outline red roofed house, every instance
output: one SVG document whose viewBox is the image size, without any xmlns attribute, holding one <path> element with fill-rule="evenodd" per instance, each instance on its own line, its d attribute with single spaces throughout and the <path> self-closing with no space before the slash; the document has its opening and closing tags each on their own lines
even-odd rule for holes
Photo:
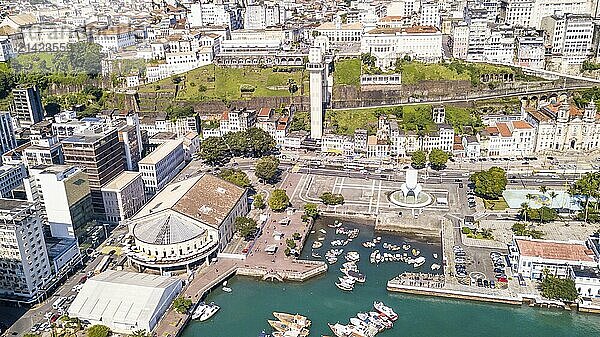
<svg viewBox="0 0 600 337">
<path fill-rule="evenodd" d="M 480 136 L 481 148 L 482 152 L 488 156 L 505 157 L 527 156 L 533 153 L 535 148 L 535 129 L 527 122 L 519 120 L 520 121 L 497 122 L 492 126 L 488 126 L 481 132 Z"/>
<path fill-rule="evenodd" d="M 563 278 L 569 277 L 571 267 L 597 267 L 598 263 L 592 250 L 588 249 L 584 242 L 574 241 L 537 240 L 524 237 L 515 237 L 513 244 L 510 247 L 510 259 L 513 271 L 520 274 L 524 277 L 535 279 L 540 279 L 545 269 L 552 275 Z"/>
</svg>

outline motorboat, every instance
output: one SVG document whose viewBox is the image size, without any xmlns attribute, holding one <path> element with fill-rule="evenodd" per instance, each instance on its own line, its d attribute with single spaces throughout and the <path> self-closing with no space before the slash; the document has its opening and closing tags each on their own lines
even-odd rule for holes
<svg viewBox="0 0 600 337">
<path fill-rule="evenodd" d="M 322 257 L 318 252 L 314 252 L 314 250 L 311 254 L 312 257 L 315 258 L 320 258 Z"/>
<path fill-rule="evenodd" d="M 204 302 L 200 302 L 192 314 L 192 319 L 195 320 L 200 318 L 205 310 L 207 309 L 208 305 L 207 306 Z"/>
<path fill-rule="evenodd" d="M 356 270 L 348 270 L 344 273 L 348 276 L 357 281 L 355 282 L 363 283 L 367 280 L 366 279 L 365 275 L 361 273 Z"/>
<path fill-rule="evenodd" d="M 205 305 L 206 309 L 202 311 L 198 319 L 201 321 L 205 321 L 209 319 L 213 316 L 220 310 L 220 306 L 217 305 L 213 302 L 209 303 L 211 304 Z"/>
<path fill-rule="evenodd" d="M 312 249 L 318 249 L 322 247 L 323 245 L 323 243 L 319 241 L 314 241 L 312 245 Z"/>
<path fill-rule="evenodd" d="M 388 307 L 382 302 L 375 301 L 373 305 L 375 310 L 386 316 L 391 320 L 394 321 L 398 319 L 398 315 L 389 307 Z"/>
<path fill-rule="evenodd" d="M 435 263 L 433 264 L 432 264 L 430 268 L 432 269 L 430 270 L 437 270 L 441 268 L 441 265 Z"/>
<path fill-rule="evenodd" d="M 328 263 L 331 264 L 335 264 L 338 260 L 338 258 L 336 257 L 328 257 L 326 258 Z"/>
<path fill-rule="evenodd" d="M 343 325 L 338 322 L 334 324 L 328 323 L 329 328 L 331 329 L 335 336 L 340 337 L 347 337 L 351 336 L 352 332 L 352 327 L 344 325 Z"/>
<path fill-rule="evenodd" d="M 371 319 L 377 319 L 382 323 L 385 328 L 389 329 L 393 327 L 393 322 L 386 316 L 377 312 L 372 311 L 368 313 L 368 314 Z"/>
<path fill-rule="evenodd" d="M 423 265 L 426 261 L 427 260 L 423 257 L 421 256 L 415 259 L 414 258 L 413 267 L 416 268 L 417 268 Z"/>
<path fill-rule="evenodd" d="M 224 286 L 223 288 L 222 286 L 222 289 L 223 291 L 228 293 L 232 292 L 232 289 L 229 287 Z"/>
<path fill-rule="evenodd" d="M 293 314 L 277 312 L 272 312 L 273 316 L 285 323 L 291 323 L 298 324 L 301 328 L 306 328 L 310 327 L 311 323 L 312 323 L 307 317 L 299 314 Z"/>
<path fill-rule="evenodd" d="M 272 337 L 272 335 L 267 333 L 263 330 L 262 329 L 261 333 L 259 333 L 258 337 Z"/>
<path fill-rule="evenodd" d="M 327 233 L 325 229 L 320 229 L 319 232 L 323 234 L 326 234 Z"/>
<path fill-rule="evenodd" d="M 346 282 L 341 281 L 341 282 L 335 284 L 338 288 L 344 291 L 352 291 L 354 287 L 354 283 Z"/>
<path fill-rule="evenodd" d="M 406 251 L 410 249 L 411 245 L 410 247 L 410 244 L 405 243 L 402 245 L 402 249 Z"/>
<path fill-rule="evenodd" d="M 360 258 L 360 254 L 358 252 L 354 251 L 351 251 L 346 254 L 345 259 L 348 261 L 358 261 Z"/>
<path fill-rule="evenodd" d="M 438 258 L 438 254 L 437 253 L 433 253 L 433 258 L 436 259 Z"/>
<path fill-rule="evenodd" d="M 420 251 L 414 248 L 413 248 L 411 252 L 412 252 L 413 256 L 419 256 L 420 252 Z"/>
</svg>

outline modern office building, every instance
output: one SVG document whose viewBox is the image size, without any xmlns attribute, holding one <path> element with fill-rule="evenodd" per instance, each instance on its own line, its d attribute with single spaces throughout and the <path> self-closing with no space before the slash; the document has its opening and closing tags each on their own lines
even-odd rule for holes
<svg viewBox="0 0 600 337">
<path fill-rule="evenodd" d="M 0 197 L 5 198 L 12 198 L 12 191 L 18 187 L 22 184 L 22 180 L 27 176 L 27 173 L 24 165 L 20 163 L 12 165 L 4 165 L 0 166 Z"/>
<path fill-rule="evenodd" d="M 0 111 L 0 147 L 1 155 L 17 147 L 16 141 L 12 118 L 9 112 Z"/>
<path fill-rule="evenodd" d="M 139 161 L 139 170 L 142 175 L 145 189 L 147 194 L 152 195 L 156 193 L 172 180 L 183 168 L 185 164 L 185 154 L 183 148 L 183 142 L 180 140 L 170 140 L 164 142 L 148 155 Z"/>
<path fill-rule="evenodd" d="M 101 187 L 106 184 L 124 171 L 123 152 L 123 144 L 119 142 L 117 128 L 112 128 L 104 129 L 100 127 L 95 127 L 91 126 L 82 133 L 76 134 L 63 140 L 63 148 L 65 160 L 65 164 L 80 167 L 86 172 L 88 176 L 95 216 L 97 219 L 104 219 L 104 203 L 102 199 Z"/>
<path fill-rule="evenodd" d="M 33 85 L 23 85 L 12 90 L 13 96 L 13 102 L 11 111 L 13 119 L 17 127 L 28 128 L 32 125 L 41 121 L 44 116 L 44 112 L 41 101 L 40 93 L 37 87 Z"/>
<path fill-rule="evenodd" d="M 28 302 L 36 299 L 43 292 L 46 285 L 51 278 L 51 269 L 47 251 L 45 245 L 41 219 L 37 213 L 35 204 L 20 200 L 6 199 L 0 199 L 0 248 L 0 295 L 2 299 Z"/>
<path fill-rule="evenodd" d="M 87 174 L 75 166 L 61 165 L 47 166 L 41 165 L 30 168 L 30 177 L 24 180 L 25 190 L 29 201 L 39 204 L 40 215 L 48 224 L 51 236 L 57 238 L 77 238 L 77 230 L 93 219 L 93 212 L 90 186 Z"/>
<path fill-rule="evenodd" d="M 125 171 L 101 188 L 106 215 L 106 221 L 110 223 L 117 223 L 130 218 L 144 205 L 146 198 L 142 176 L 141 172 L 133 172 Z"/>
</svg>

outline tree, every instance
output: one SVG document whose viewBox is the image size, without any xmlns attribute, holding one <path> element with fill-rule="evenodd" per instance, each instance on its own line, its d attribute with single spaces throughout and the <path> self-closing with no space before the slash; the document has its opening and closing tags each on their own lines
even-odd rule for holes
<svg viewBox="0 0 600 337">
<path fill-rule="evenodd" d="M 105 337 L 109 336 L 111 332 L 109 328 L 107 326 L 101 325 L 91 325 L 87 330 L 87 336 L 90 337 Z"/>
<path fill-rule="evenodd" d="M 551 206 L 558 195 L 557 192 L 553 191 L 551 191 L 549 192 L 549 196 L 551 199 Z"/>
<path fill-rule="evenodd" d="M 267 157 L 263 157 L 258 160 L 255 165 L 255 173 L 258 178 L 263 180 L 267 182 L 272 182 L 278 174 L 279 159 L 273 156 L 269 156 Z"/>
<path fill-rule="evenodd" d="M 224 169 L 219 172 L 219 177 L 240 187 L 246 188 L 251 186 L 251 182 L 246 173 L 238 169 Z"/>
<path fill-rule="evenodd" d="M 140 329 L 132 332 L 132 336 L 135 337 L 148 337 L 151 335 L 144 329 Z"/>
<path fill-rule="evenodd" d="M 263 209 L 265 206 L 264 195 L 260 193 L 259 193 L 255 195 L 254 194 L 253 204 L 255 208 L 259 209 Z"/>
<path fill-rule="evenodd" d="M 511 228 L 511 229 L 516 236 L 522 236 L 531 237 L 534 239 L 542 239 L 544 235 L 544 233 L 538 230 L 529 229 L 526 223 L 516 222 Z"/>
<path fill-rule="evenodd" d="M 426 162 L 427 160 L 427 156 L 425 152 L 420 150 L 419 150 L 412 153 L 411 160 L 413 168 L 418 169 L 425 167 Z"/>
<path fill-rule="evenodd" d="M 541 224 L 543 222 L 547 222 L 555 220 L 558 216 L 557 211 L 551 208 L 544 206 L 537 209 L 529 208 L 526 215 L 530 220 L 539 220 Z"/>
<path fill-rule="evenodd" d="M 529 209 L 529 204 L 525 202 L 524 201 L 521 205 L 520 213 L 523 217 L 524 215 L 524 221 L 527 222 L 527 213 Z"/>
<path fill-rule="evenodd" d="M 304 215 L 308 218 L 315 219 L 319 216 L 319 212 L 318 207 L 316 204 L 312 203 L 306 203 L 304 206 Z"/>
<path fill-rule="evenodd" d="M 194 116 L 195 112 L 193 106 L 188 106 L 171 105 L 166 108 L 167 117 L 168 119 L 174 121 L 181 118 L 189 117 Z"/>
<path fill-rule="evenodd" d="M 588 172 L 582 177 L 573 183 L 568 192 L 572 196 L 584 196 L 584 222 L 588 222 L 590 200 L 592 196 L 597 195 L 598 191 L 600 187 L 600 173 L 596 172 Z"/>
<path fill-rule="evenodd" d="M 438 170 L 443 169 L 446 165 L 447 162 L 449 158 L 449 154 L 444 151 L 440 149 L 435 148 L 430 151 L 429 156 L 429 161 L 433 169 Z"/>
<path fill-rule="evenodd" d="M 257 224 L 256 221 L 251 218 L 247 217 L 237 217 L 235 220 L 235 228 L 238 233 L 241 237 L 248 238 L 250 235 L 255 233 L 257 228 Z"/>
<path fill-rule="evenodd" d="M 550 299 L 559 300 L 568 302 L 572 302 L 576 300 L 579 296 L 575 284 L 574 280 L 569 278 L 562 279 L 550 274 L 545 269 L 543 273 L 543 278 L 540 287 L 541 293 L 543 297 Z"/>
<path fill-rule="evenodd" d="M 489 170 L 473 173 L 470 178 L 470 181 L 474 183 L 475 187 L 475 193 L 479 196 L 489 199 L 498 199 L 502 194 L 506 187 L 508 181 L 507 180 L 505 171 L 501 168 L 493 166 Z"/>
<path fill-rule="evenodd" d="M 344 203 L 344 197 L 340 194 L 334 194 L 330 192 L 324 192 L 320 197 L 320 198 L 324 204 L 329 205 L 340 205 Z"/>
<path fill-rule="evenodd" d="M 180 296 L 173 301 L 173 306 L 178 313 L 182 314 L 186 314 L 191 307 L 192 306 L 192 302 L 190 299 Z M 91 337 L 93 336 L 89 336 L 87 337 Z"/>
<path fill-rule="evenodd" d="M 287 195 L 285 190 L 281 189 L 275 189 L 271 194 L 269 199 L 268 202 L 270 208 L 274 211 L 282 211 L 286 209 L 288 207 L 289 203 L 289 198 Z"/>
<path fill-rule="evenodd" d="M 202 142 L 200 152 L 200 158 L 210 165 L 216 165 L 224 162 L 229 159 L 230 153 L 228 149 L 226 144 L 221 137 L 211 137 Z"/>
</svg>

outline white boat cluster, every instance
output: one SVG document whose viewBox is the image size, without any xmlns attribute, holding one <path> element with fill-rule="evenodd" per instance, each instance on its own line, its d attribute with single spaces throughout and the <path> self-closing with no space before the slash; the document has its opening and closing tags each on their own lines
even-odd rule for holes
<svg viewBox="0 0 600 337">
<path fill-rule="evenodd" d="M 375 311 L 371 311 L 366 313 L 358 313 L 357 316 L 349 319 L 349 324 L 345 325 L 339 323 L 332 324 L 328 322 L 328 325 L 336 337 L 373 337 L 378 333 L 393 327 L 393 322 L 399 317 L 391 308 L 386 306 L 381 302 L 374 302 L 374 307 Z"/>
<path fill-rule="evenodd" d="M 212 301 L 209 305 L 203 302 L 201 302 L 196 308 L 192 314 L 192 319 L 196 320 L 205 321 L 212 317 L 213 316 L 219 311 L 220 307 L 213 302 Z"/>
<path fill-rule="evenodd" d="M 338 256 L 340 256 L 343 252 L 344 250 L 340 248 L 336 249 L 331 249 L 326 252 L 325 257 L 328 263 L 331 264 L 335 264 L 338 260 Z"/>
<path fill-rule="evenodd" d="M 344 291 L 352 291 L 356 283 L 364 283 L 366 279 L 365 275 L 360 272 L 356 263 L 359 261 L 360 255 L 356 252 L 348 252 L 345 257 L 347 261 L 341 266 L 340 271 L 342 272 L 342 276 L 338 277 L 338 282 L 335 283 L 338 288 Z"/>
</svg>

